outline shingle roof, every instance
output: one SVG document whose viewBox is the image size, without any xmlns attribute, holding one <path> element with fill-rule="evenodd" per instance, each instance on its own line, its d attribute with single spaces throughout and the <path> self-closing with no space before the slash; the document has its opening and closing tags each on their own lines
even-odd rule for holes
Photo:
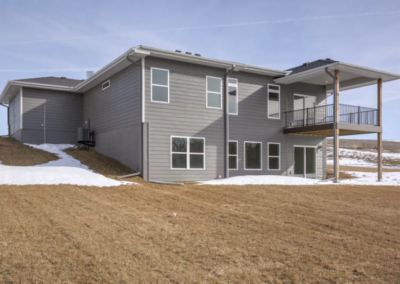
<svg viewBox="0 0 400 284">
<path fill-rule="evenodd" d="M 287 71 L 292 71 L 289 75 L 290 77 L 290 75 L 316 68 L 326 65 L 328 65 L 336 62 L 338 62 L 331 59 L 326 59 L 324 60 L 322 59 L 311 62 L 308 62 L 296 67 L 286 70 Z"/>
<path fill-rule="evenodd" d="M 14 81 L 19 81 L 26 82 L 43 84 L 61 86 L 70 87 L 74 87 L 83 81 L 84 80 L 71 79 L 64 77 L 40 77 L 38 78 L 20 79 Z"/>
</svg>

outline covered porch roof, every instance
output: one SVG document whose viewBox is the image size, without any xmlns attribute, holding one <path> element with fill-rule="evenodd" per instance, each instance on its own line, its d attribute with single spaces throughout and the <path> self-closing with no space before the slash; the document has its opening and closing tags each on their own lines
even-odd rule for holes
<svg viewBox="0 0 400 284">
<path fill-rule="evenodd" d="M 340 91 L 376 84 L 377 80 L 380 79 L 384 82 L 400 79 L 400 74 L 396 74 L 366 67 L 327 59 L 328 60 L 320 60 L 309 63 L 306 63 L 301 66 L 291 69 L 292 72 L 286 76 L 275 79 L 275 83 L 286 85 L 299 82 L 325 86 L 325 88 L 328 93 L 333 92 L 333 78 L 326 73 L 327 69 L 332 75 L 336 69 L 340 71 Z"/>
</svg>

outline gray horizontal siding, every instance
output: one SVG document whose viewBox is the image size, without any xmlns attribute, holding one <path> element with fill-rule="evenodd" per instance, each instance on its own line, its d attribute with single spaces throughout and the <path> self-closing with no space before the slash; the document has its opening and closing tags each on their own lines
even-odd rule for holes
<svg viewBox="0 0 400 284">
<path fill-rule="evenodd" d="M 83 107 L 83 94 L 50 90 L 46 90 L 29 88 L 23 88 L 23 131 L 22 136 L 23 142 L 38 144 L 42 143 L 67 144 L 75 144 L 77 140 L 77 128 L 82 127 Z M 46 129 L 46 135 L 44 132 Z M 46 142 L 44 140 L 46 136 Z"/>
<path fill-rule="evenodd" d="M 21 129 L 21 97 L 20 92 L 17 92 L 10 101 L 9 108 L 9 112 L 10 118 L 9 116 L 10 122 L 9 120 L 10 126 L 10 132 L 12 136 L 18 131 Z"/>
<path fill-rule="evenodd" d="M 150 126 L 149 159 L 149 178 L 153 180 L 176 181 L 186 181 L 214 179 L 220 175 L 224 176 L 224 118 L 222 109 L 216 109 L 206 108 L 206 76 L 218 77 L 223 80 L 225 70 L 162 59 L 147 57 L 145 67 L 145 105 L 146 121 Z M 205 170 L 171 169 L 170 144 L 171 136 L 200 137 L 205 138 Z M 169 104 L 155 102 L 151 102 L 151 79 L 150 71 L 151 67 L 169 69 L 170 79 L 170 95 Z"/>
<path fill-rule="evenodd" d="M 84 121 L 90 120 L 91 131 L 95 131 L 96 146 L 95 150 L 107 156 L 113 157 L 134 170 L 141 170 L 141 107 L 140 98 L 141 94 L 140 89 L 140 68 L 136 66 L 130 66 L 110 78 L 110 87 L 102 91 L 102 83 L 96 86 L 84 94 L 84 113 L 83 117 Z"/>
</svg>

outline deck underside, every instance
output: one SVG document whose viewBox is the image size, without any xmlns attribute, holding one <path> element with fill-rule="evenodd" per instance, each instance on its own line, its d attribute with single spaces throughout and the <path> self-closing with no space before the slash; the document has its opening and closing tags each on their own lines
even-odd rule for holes
<svg viewBox="0 0 400 284">
<path fill-rule="evenodd" d="M 328 137 L 333 137 L 333 129 L 334 123 L 329 123 L 331 124 L 326 124 L 309 126 L 289 128 L 284 129 L 284 134 L 303 135 L 319 136 Z M 352 124 L 338 123 L 339 135 L 342 136 L 354 135 L 365 134 L 378 133 L 382 133 L 382 127 L 377 126 L 357 125 Z"/>
</svg>

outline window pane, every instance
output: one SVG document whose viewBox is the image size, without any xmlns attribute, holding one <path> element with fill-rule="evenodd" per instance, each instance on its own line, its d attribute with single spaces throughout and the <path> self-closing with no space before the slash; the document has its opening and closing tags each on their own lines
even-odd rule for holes
<svg viewBox="0 0 400 284">
<path fill-rule="evenodd" d="M 155 101 L 168 102 L 168 89 L 167 87 L 153 86 L 152 87 L 152 100 Z"/>
<path fill-rule="evenodd" d="M 228 81 L 228 83 L 233 84 L 237 84 L 237 79 L 229 78 Z"/>
<path fill-rule="evenodd" d="M 186 153 L 187 149 L 187 139 L 185 138 L 177 138 L 173 137 L 172 140 L 172 152 L 182 152 Z"/>
<path fill-rule="evenodd" d="M 220 94 L 210 93 L 207 94 L 208 98 L 208 105 L 206 106 L 210 107 L 221 108 L 221 99 Z"/>
<path fill-rule="evenodd" d="M 187 155 L 185 154 L 172 154 L 172 168 L 187 168 Z"/>
<path fill-rule="evenodd" d="M 237 142 L 229 142 L 229 154 L 232 155 L 236 155 L 237 153 Z"/>
<path fill-rule="evenodd" d="M 229 97 L 229 113 L 234 114 L 238 113 L 237 112 L 237 88 L 235 87 L 230 86 L 228 87 Z"/>
<path fill-rule="evenodd" d="M 269 144 L 269 156 L 279 156 L 279 144 Z"/>
<path fill-rule="evenodd" d="M 316 172 L 316 162 L 315 164 L 316 156 L 316 149 L 314 148 L 306 148 L 306 174 L 315 174 Z"/>
<path fill-rule="evenodd" d="M 300 147 L 295 147 L 295 156 L 294 160 L 295 160 L 294 174 L 297 175 L 304 175 L 304 148 Z"/>
<path fill-rule="evenodd" d="M 164 86 L 168 86 L 168 71 L 164 70 L 152 69 L 152 84 L 162 85 Z"/>
<path fill-rule="evenodd" d="M 279 118 L 279 94 L 277 93 L 269 93 L 268 109 L 269 117 L 275 118 Z"/>
<path fill-rule="evenodd" d="M 271 90 L 278 90 L 279 92 L 279 86 L 269 85 L 269 87 L 267 87 Z"/>
<path fill-rule="evenodd" d="M 190 139 L 190 153 L 204 153 L 204 140 L 202 139 Z"/>
<path fill-rule="evenodd" d="M 215 78 L 213 78 L 207 77 L 207 91 L 210 92 L 216 92 L 221 93 L 221 79 Z"/>
<path fill-rule="evenodd" d="M 274 170 L 279 170 L 279 158 L 270 157 L 269 160 L 269 169 Z"/>
<path fill-rule="evenodd" d="M 246 155 L 246 162 L 245 160 L 246 165 L 246 169 L 261 169 L 261 144 L 259 143 L 246 143 L 245 147 Z"/>
<path fill-rule="evenodd" d="M 204 167 L 204 155 L 192 155 L 194 154 L 190 155 L 190 168 L 196 168 L 203 169 Z"/>
<path fill-rule="evenodd" d="M 229 169 L 237 169 L 237 157 L 235 156 L 230 156 L 229 159 Z"/>
</svg>

